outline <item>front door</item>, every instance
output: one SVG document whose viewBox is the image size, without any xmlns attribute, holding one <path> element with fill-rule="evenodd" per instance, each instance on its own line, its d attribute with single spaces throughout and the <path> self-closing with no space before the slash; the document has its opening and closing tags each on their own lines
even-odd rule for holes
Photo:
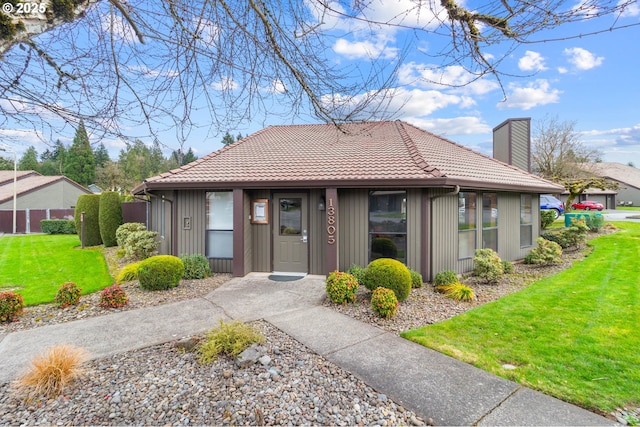
<svg viewBox="0 0 640 427">
<path fill-rule="evenodd" d="M 278 193 L 273 196 L 274 204 L 274 227 L 273 270 L 279 272 L 287 272 L 308 273 L 308 254 L 307 195 L 303 193 Z"/>
</svg>

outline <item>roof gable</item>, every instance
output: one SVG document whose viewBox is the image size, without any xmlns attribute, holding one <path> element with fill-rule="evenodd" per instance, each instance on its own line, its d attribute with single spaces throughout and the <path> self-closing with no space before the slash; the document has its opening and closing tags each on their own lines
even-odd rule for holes
<svg viewBox="0 0 640 427">
<path fill-rule="evenodd" d="M 561 187 L 521 170 L 400 121 L 348 123 L 339 127 L 328 124 L 281 126 L 271 126 L 187 165 L 147 180 L 133 191 L 138 193 L 148 189 L 171 188 L 219 188 L 223 186 L 262 186 L 266 187 L 289 186 L 381 186 L 476 185 L 482 188 L 528 188 L 532 191 L 558 191 Z"/>
<path fill-rule="evenodd" d="M 64 181 L 78 188 L 88 194 L 92 194 L 90 191 L 74 181 L 64 176 L 44 176 L 34 171 L 21 171 L 24 173 L 16 180 L 16 196 L 19 197 L 26 194 L 46 187 L 60 181 Z M 14 191 L 13 178 L 13 171 L 11 171 L 11 180 L 4 180 L 4 174 L 0 174 L 0 203 L 3 203 L 13 198 Z"/>
<path fill-rule="evenodd" d="M 585 169 L 586 169 L 601 177 L 608 178 L 633 187 L 640 189 L 640 169 L 619 163 L 611 162 L 604 162 L 600 163 L 593 163 L 588 165 Z"/>
</svg>

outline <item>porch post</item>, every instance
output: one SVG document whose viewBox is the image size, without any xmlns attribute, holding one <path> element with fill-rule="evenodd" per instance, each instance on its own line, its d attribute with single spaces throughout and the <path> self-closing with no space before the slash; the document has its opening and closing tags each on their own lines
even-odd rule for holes
<svg viewBox="0 0 640 427">
<path fill-rule="evenodd" d="M 233 189 L 233 259 L 232 261 L 233 277 L 242 277 L 245 275 L 244 266 L 244 221 L 245 216 L 244 209 L 244 193 L 243 189 Z"/>
<path fill-rule="evenodd" d="M 325 272 L 327 275 L 338 269 L 338 238 L 339 234 L 338 221 L 338 197 L 336 188 L 326 188 L 325 195 L 326 200 L 325 204 L 326 208 L 325 223 L 325 232 L 323 233 L 325 237 Z"/>
</svg>

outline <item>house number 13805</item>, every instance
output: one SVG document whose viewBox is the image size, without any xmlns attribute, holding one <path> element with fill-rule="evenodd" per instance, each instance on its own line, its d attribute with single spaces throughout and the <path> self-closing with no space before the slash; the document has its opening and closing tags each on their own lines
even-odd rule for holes
<svg viewBox="0 0 640 427">
<path fill-rule="evenodd" d="M 331 197 L 328 201 L 328 205 L 326 215 L 327 227 L 328 241 L 327 239 L 328 244 L 335 244 L 336 238 L 335 240 L 336 227 L 335 208 L 333 205 L 333 200 Z"/>
</svg>

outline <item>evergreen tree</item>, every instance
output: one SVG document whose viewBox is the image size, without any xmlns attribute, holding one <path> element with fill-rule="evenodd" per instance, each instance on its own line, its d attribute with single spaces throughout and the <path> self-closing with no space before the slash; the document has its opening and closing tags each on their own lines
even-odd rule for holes
<svg viewBox="0 0 640 427">
<path fill-rule="evenodd" d="M 182 165 L 185 165 L 194 161 L 198 159 L 198 158 L 193 152 L 192 148 L 190 146 L 187 152 L 183 157 L 182 161 Z"/>
<path fill-rule="evenodd" d="M 20 159 L 17 166 L 18 170 L 25 171 L 31 171 L 31 170 L 39 172 L 40 168 L 37 157 L 37 153 L 34 147 L 30 146 Z"/>
<path fill-rule="evenodd" d="M 67 152 L 65 147 L 60 140 L 57 140 L 51 150 L 47 149 L 41 156 L 42 163 L 41 164 L 41 174 L 49 176 L 64 175 L 64 163 Z"/>
<path fill-rule="evenodd" d="M 236 136 L 236 141 L 238 141 L 242 139 L 243 137 L 241 133 L 237 133 L 239 134 Z"/>
<path fill-rule="evenodd" d="M 222 141 L 221 141 L 223 145 L 227 146 L 235 142 L 235 140 L 233 136 L 227 131 L 225 135 L 223 136 Z"/>
<path fill-rule="evenodd" d="M 100 144 L 94 151 L 94 156 L 96 168 L 99 167 L 104 167 L 110 159 L 109 154 L 105 146 L 104 147 L 104 143 L 100 143 Z"/>
<path fill-rule="evenodd" d="M 3 157 L 0 157 L 0 170 L 14 170 L 14 160 Z"/>
<path fill-rule="evenodd" d="M 74 138 L 73 143 L 69 149 L 66 157 L 66 161 L 64 165 L 64 174 L 69 178 L 77 182 L 82 185 L 86 186 L 94 182 L 96 169 L 93 150 L 91 148 L 84 123 L 81 121 Z"/>
</svg>

